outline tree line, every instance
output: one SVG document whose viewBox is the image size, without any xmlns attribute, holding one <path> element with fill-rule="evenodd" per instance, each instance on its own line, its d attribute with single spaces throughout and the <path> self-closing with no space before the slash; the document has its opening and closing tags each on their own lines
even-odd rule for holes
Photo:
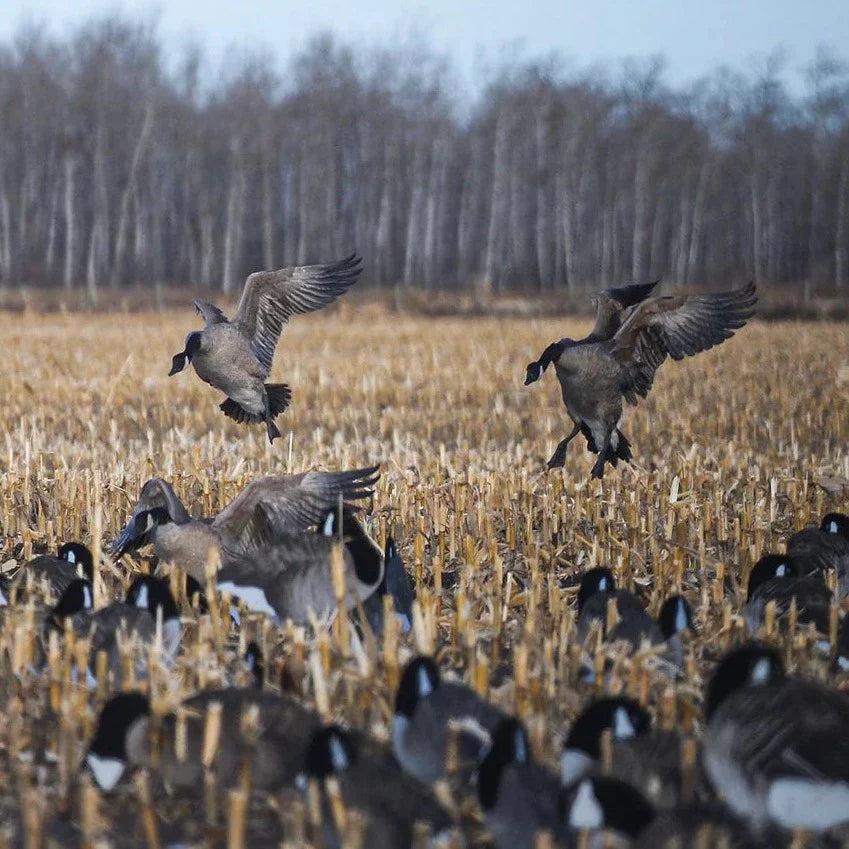
<svg viewBox="0 0 849 849">
<path fill-rule="evenodd" d="M 312 40 L 279 75 L 270 56 L 244 55 L 213 76 L 196 48 L 168 56 L 153 28 L 129 19 L 109 16 L 62 38 L 52 38 L 37 28 L 20 31 L 0 52 L 0 283 L 99 288 L 155 283 L 187 284 L 233 291 L 251 270 L 334 259 L 357 249 L 366 259 L 366 277 L 377 286 L 504 290 L 515 287 L 539 290 L 593 287 L 662 275 L 683 285 L 712 285 L 752 278 L 761 283 L 849 287 L 849 74 L 846 66 L 824 50 L 807 70 L 803 94 L 788 93 L 775 56 L 747 75 L 721 69 L 688 88 L 669 88 L 658 60 L 623 65 L 611 72 L 566 72 L 554 58 L 500 69 L 472 103 L 458 101 L 449 67 L 425 47 L 370 50 L 344 45 L 325 35 Z"/>
</svg>

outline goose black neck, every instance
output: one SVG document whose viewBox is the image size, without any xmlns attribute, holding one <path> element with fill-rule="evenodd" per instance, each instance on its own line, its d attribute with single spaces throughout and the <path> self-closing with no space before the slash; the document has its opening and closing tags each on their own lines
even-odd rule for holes
<svg viewBox="0 0 849 849">
<path fill-rule="evenodd" d="M 560 342 L 556 342 L 550 344 L 543 352 L 539 358 L 538 363 L 542 370 L 545 371 L 549 365 L 560 357 L 563 352 L 565 346 Z"/>
</svg>

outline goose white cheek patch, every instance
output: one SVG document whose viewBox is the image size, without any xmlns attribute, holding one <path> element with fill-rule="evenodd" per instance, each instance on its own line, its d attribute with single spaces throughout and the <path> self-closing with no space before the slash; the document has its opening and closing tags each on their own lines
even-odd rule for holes
<svg viewBox="0 0 849 849">
<path fill-rule="evenodd" d="M 411 630 L 412 626 L 410 619 L 406 614 L 402 614 L 396 613 L 396 618 L 400 621 L 401 625 L 402 633 L 407 633 Z"/>
<path fill-rule="evenodd" d="M 8 606 L 8 601 L 5 595 L 2 590 L 1 588 L 0 590 L 0 607 L 3 607 Z"/>
<path fill-rule="evenodd" d="M 569 813 L 569 826 L 575 830 L 586 829 L 597 829 L 603 827 L 604 823 L 603 812 L 599 803 L 594 794 L 592 782 L 586 780 L 579 787 Z"/>
<path fill-rule="evenodd" d="M 842 782 L 828 782 L 797 778 L 784 778 L 774 781 L 770 787 L 767 799 L 767 809 L 770 815 L 776 822 L 789 829 L 801 827 L 815 831 L 822 831 L 842 823 L 849 822 L 849 784 Z"/>
<path fill-rule="evenodd" d="M 269 603 L 263 590 L 258 587 L 243 585 L 238 585 L 229 581 L 218 583 L 218 588 L 219 592 L 228 594 L 243 601 L 252 611 L 266 614 L 273 617 L 276 616 L 276 611 Z"/>
<path fill-rule="evenodd" d="M 100 788 L 107 792 L 111 791 L 116 785 L 124 772 L 125 766 L 123 762 L 116 758 L 100 757 L 93 753 L 89 753 L 86 759 L 87 764 Z"/>
</svg>

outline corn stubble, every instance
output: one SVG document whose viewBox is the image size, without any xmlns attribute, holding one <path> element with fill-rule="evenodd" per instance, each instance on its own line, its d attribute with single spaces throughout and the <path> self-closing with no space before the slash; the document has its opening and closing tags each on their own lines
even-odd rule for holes
<svg viewBox="0 0 849 849">
<path fill-rule="evenodd" d="M 321 713 L 387 740 L 394 692 L 404 662 L 413 652 L 433 651 L 482 695 L 526 720 L 536 754 L 554 766 L 564 726 L 597 688 L 628 693 L 647 705 L 661 726 L 698 734 L 702 685 L 716 657 L 744 635 L 740 613 L 748 571 L 762 551 L 780 549 L 783 536 L 849 504 L 849 388 L 838 376 L 847 367 L 844 326 L 752 324 L 711 354 L 661 370 L 649 400 L 629 412 L 622 428 L 634 445 L 635 463 L 590 482 L 592 456 L 573 444 L 564 471 L 545 472 L 544 461 L 569 428 L 553 377 L 529 389 L 522 387 L 523 365 L 546 342 L 582 328 L 568 322 L 489 319 L 432 321 L 343 306 L 332 314 L 305 318 L 286 330 L 286 350 L 274 369 L 293 386 L 293 404 L 279 423 L 285 438 L 270 448 L 263 428 L 241 428 L 224 418 L 200 381 L 167 378 L 169 352 L 182 337 L 190 315 L 0 317 L 5 360 L 1 375 L 0 516 L 3 571 L 68 539 L 82 539 L 97 554 L 128 517 L 142 484 L 154 474 L 166 477 L 193 514 L 213 515 L 255 476 L 316 468 L 341 469 L 382 462 L 382 475 L 367 520 L 380 545 L 391 532 L 418 587 L 412 631 L 402 635 L 393 619 L 380 640 L 338 622 L 328 628 L 273 627 L 261 617 L 244 616 L 242 633 L 231 633 L 223 604 L 202 616 L 184 603 L 186 629 L 176 669 L 164 669 L 154 643 L 147 688 L 155 713 L 162 713 L 199 688 L 241 682 L 238 659 L 250 638 L 264 648 L 269 687 L 285 686 Z M 71 832 L 86 846 L 166 845 L 170 831 L 194 817 L 194 845 L 252 846 L 263 832 L 286 847 L 310 845 L 311 800 L 252 799 L 247 767 L 236 787 L 218 787 L 212 768 L 222 729 L 215 706 L 206 717 L 178 716 L 178 747 L 187 722 L 202 723 L 206 777 L 195 807 L 165 795 L 155 781 L 156 751 L 149 772 L 139 773 L 121 798 L 105 800 L 76 769 L 110 684 L 89 691 L 76 683 L 89 651 L 68 633 L 42 641 L 38 608 L 31 604 L 6 609 L 0 632 L 0 845 L 63 846 Z M 628 657 L 595 643 L 596 685 L 582 683 L 583 656 L 575 638 L 574 594 L 581 571 L 609 564 L 621 585 L 643 592 L 653 614 L 671 592 L 684 592 L 694 609 L 698 632 L 687 644 L 684 680 L 672 682 L 650 650 Z M 768 613 L 764 635 L 780 644 L 792 667 L 820 678 L 829 674 L 808 633 L 793 627 L 783 636 Z M 134 567 L 128 558 L 114 565 L 101 555 L 95 589 L 99 604 L 124 592 Z M 362 822 L 335 797 L 334 817 Z M 693 776 L 695 747 L 684 745 L 686 775 Z M 245 716 L 241 734 L 256 735 L 252 717 Z M 356 846 L 363 828 L 351 828 L 351 844 Z"/>
</svg>

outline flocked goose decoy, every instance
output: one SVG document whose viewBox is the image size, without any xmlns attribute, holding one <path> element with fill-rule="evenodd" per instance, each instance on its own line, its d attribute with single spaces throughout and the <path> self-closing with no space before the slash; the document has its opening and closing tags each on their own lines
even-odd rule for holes
<svg viewBox="0 0 849 849">
<path fill-rule="evenodd" d="M 558 444 L 548 463 L 549 468 L 563 467 L 569 442 L 581 431 L 585 432 L 590 450 L 597 451 L 599 456 L 592 470 L 592 477 L 602 478 L 607 462 L 615 466 L 619 459 L 631 459 L 630 445 L 619 429 L 623 410 L 623 399 L 633 405 L 650 391 L 655 373 L 668 356 L 678 360 L 711 348 L 733 335 L 753 315 L 756 296 L 754 283 L 737 290 L 692 296 L 670 296 L 645 299 L 645 294 L 638 293 L 633 307 L 612 335 L 604 340 L 592 335 L 577 341 L 565 338 L 548 346 L 539 359 L 527 365 L 525 385 L 535 382 L 552 362 L 555 367 L 564 403 L 575 428 Z M 606 324 L 602 329 L 606 334 L 615 324 Z"/>
<path fill-rule="evenodd" d="M 849 821 L 849 697 L 817 682 L 787 676 L 777 652 L 759 645 L 747 645 L 731 651 L 719 664 L 709 684 L 705 702 L 706 727 L 703 743 L 703 763 L 714 789 L 735 814 L 751 823 L 755 830 L 762 831 L 771 824 L 790 829 L 802 828 L 816 833 Z"/>
<path fill-rule="evenodd" d="M 293 475 L 258 478 L 250 483 L 212 519 L 192 519 L 168 483 L 158 478 L 146 482 L 132 517 L 122 532 L 111 545 L 113 557 L 151 542 L 160 561 L 174 564 L 189 574 L 202 586 L 206 586 L 206 568 L 212 553 L 223 566 L 273 543 L 277 536 L 305 531 L 323 521 L 328 511 L 338 505 L 340 499 L 349 502 L 369 497 L 379 476 L 378 466 L 340 472 L 309 472 Z"/>
<path fill-rule="evenodd" d="M 10 585 L 10 591 L 16 590 L 20 592 L 29 588 L 46 588 L 46 597 L 55 603 L 73 580 L 80 578 L 92 581 L 94 570 L 93 557 L 89 548 L 79 542 L 68 542 L 59 547 L 56 555 L 39 555 L 25 563 L 16 574 Z"/>
<path fill-rule="evenodd" d="M 387 537 L 384 555 L 384 576 L 376 591 L 366 599 L 363 606 L 366 618 L 373 633 L 377 636 L 382 636 L 384 629 L 384 597 L 390 597 L 394 613 L 400 622 L 402 632 L 407 633 L 412 627 L 412 608 L 415 597 L 415 591 L 411 576 L 409 576 L 392 537 Z"/>
<path fill-rule="evenodd" d="M 504 716 L 499 710 L 479 697 L 473 690 L 458 682 L 442 681 L 438 668 L 430 657 L 420 656 L 410 661 L 405 668 L 398 686 L 392 723 L 392 741 L 394 754 L 404 770 L 424 783 L 432 783 L 445 776 L 449 740 L 452 733 L 456 735 L 458 765 L 478 764 L 485 754 L 491 742 L 491 735 Z"/>
<path fill-rule="evenodd" d="M 839 513 L 833 512 L 824 516 L 819 528 L 806 528 L 792 535 L 787 542 L 787 554 L 797 563 L 802 574 L 824 573 L 834 569 L 837 575 L 838 592 L 842 597 L 849 595 L 849 516 Z"/>
<path fill-rule="evenodd" d="M 201 379 L 228 396 L 219 408 L 229 417 L 240 423 L 265 423 L 270 443 L 281 434 L 273 419 L 288 407 L 291 397 L 289 385 L 264 383 L 270 374 L 275 350 L 282 330 L 292 316 L 317 310 L 333 302 L 357 280 L 362 268 L 360 259 L 354 254 L 333 264 L 291 267 L 249 274 L 234 320 L 230 321 L 218 307 L 197 299 L 193 303 L 205 322 L 205 329 L 187 334 L 184 351 L 174 356 L 169 376 L 181 372 L 189 361 Z"/>
<path fill-rule="evenodd" d="M 488 827 L 497 849 L 534 849 L 538 833 L 545 831 L 558 840 L 564 836 L 561 807 L 562 788 L 557 776 L 533 760 L 527 734 L 520 721 L 514 718 L 506 718 L 494 729 L 491 745 L 478 770 L 477 781 L 478 798 Z"/>
<path fill-rule="evenodd" d="M 298 624 L 309 624 L 311 613 L 320 619 L 332 618 L 339 611 L 334 584 L 332 561 L 335 549 L 343 542 L 342 553 L 346 585 L 345 608 L 349 611 L 376 591 L 384 576 L 384 555 L 366 532 L 361 523 L 350 509 L 343 509 L 341 536 L 337 531 L 337 510 L 330 509 L 318 532 L 280 535 L 275 543 L 248 556 L 224 566 L 217 574 L 217 590 L 242 601 L 246 607 L 256 612 L 265 613 L 279 621 L 291 620 Z"/>
<path fill-rule="evenodd" d="M 152 767 L 172 788 L 192 792 L 203 786 L 205 767 L 203 762 L 204 734 L 209 709 L 213 705 L 221 705 L 220 725 L 211 766 L 222 788 L 232 787 L 237 781 L 247 754 L 251 755 L 251 784 L 258 790 L 275 790 L 291 786 L 302 769 L 309 740 L 321 724 L 318 716 L 291 699 L 254 688 L 230 687 L 206 690 L 183 701 L 179 709 L 153 721 L 148 698 L 136 693 L 121 693 L 107 701 L 100 713 L 95 733 L 84 761 L 102 790 L 111 791 L 129 767 Z M 247 711 L 256 711 L 258 737 L 253 742 L 240 732 Z M 185 741 L 185 751 L 176 750 L 178 723 L 186 723 L 179 737 Z M 151 746 L 158 739 L 155 757 Z"/>
<path fill-rule="evenodd" d="M 324 781 L 329 778 L 335 779 L 346 808 L 356 810 L 366 816 L 366 833 L 360 845 L 405 849 L 415 845 L 415 822 L 426 823 L 432 833 L 429 845 L 435 846 L 448 837 L 453 824 L 450 816 L 438 801 L 429 787 L 391 765 L 382 757 L 370 757 L 356 737 L 335 724 L 321 728 L 313 735 L 307 750 L 302 786 L 309 779 L 318 782 L 322 815 L 320 845 L 329 849 L 347 844 L 332 814 L 332 805 L 324 790 Z"/>
</svg>

